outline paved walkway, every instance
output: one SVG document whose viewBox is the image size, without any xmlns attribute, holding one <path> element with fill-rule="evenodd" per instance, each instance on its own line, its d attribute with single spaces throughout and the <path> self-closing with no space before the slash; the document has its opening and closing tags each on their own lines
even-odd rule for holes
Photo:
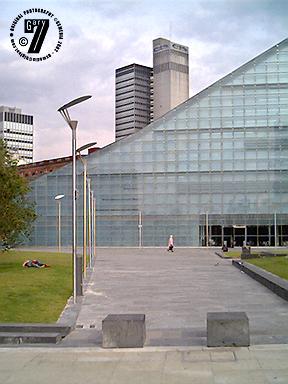
<svg viewBox="0 0 288 384">
<path fill-rule="evenodd" d="M 231 265 L 231 261 L 220 259 L 213 249 L 176 249 L 174 253 L 168 253 L 165 249 L 157 248 L 134 249 L 130 248 L 104 248 L 98 250 L 97 258 L 91 278 L 85 288 L 85 295 L 76 325 L 83 328 L 75 331 L 65 340 L 66 346 L 79 345 L 101 345 L 101 322 L 110 313 L 146 313 L 147 346 L 173 346 L 206 345 L 206 312 L 221 311 L 245 311 L 250 319 L 251 344 L 288 343 L 288 303 L 254 280 Z"/>
<path fill-rule="evenodd" d="M 259 384 L 288 384 L 288 345 L 270 345 L 268 346 L 256 346 L 248 348 L 242 348 L 210 349 L 198 347 L 180 348 L 160 348 L 146 347 L 142 350 L 128 350 L 106 351 L 96 348 L 91 349 L 83 348 L 52 348 L 48 349 L 38 348 L 16 348 L 0 349 L 0 380 L 1 384 L 103 384 Z"/>
</svg>

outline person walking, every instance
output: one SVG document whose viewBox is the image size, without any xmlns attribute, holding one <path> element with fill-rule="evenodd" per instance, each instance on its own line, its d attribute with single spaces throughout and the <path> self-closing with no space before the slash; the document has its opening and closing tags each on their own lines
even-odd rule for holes
<svg viewBox="0 0 288 384">
<path fill-rule="evenodd" d="M 167 251 L 175 252 L 174 251 L 174 242 L 173 235 L 170 235 L 168 242 L 168 247 Z"/>
</svg>

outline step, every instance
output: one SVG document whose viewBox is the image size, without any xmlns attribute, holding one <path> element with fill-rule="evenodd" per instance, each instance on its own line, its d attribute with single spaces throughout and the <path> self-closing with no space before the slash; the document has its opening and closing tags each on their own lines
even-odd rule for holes
<svg viewBox="0 0 288 384">
<path fill-rule="evenodd" d="M 66 325 L 55 324 L 35 323 L 0 323 L 0 333 L 6 332 L 19 333 L 23 332 L 26 333 L 59 333 L 63 337 L 67 336 L 71 331 L 73 327 Z"/>
<path fill-rule="evenodd" d="M 0 344 L 37 344 L 41 343 L 46 344 L 56 344 L 62 339 L 61 334 L 57 333 L 53 333 L 49 332 L 50 333 L 30 332 L 0 332 Z"/>
</svg>

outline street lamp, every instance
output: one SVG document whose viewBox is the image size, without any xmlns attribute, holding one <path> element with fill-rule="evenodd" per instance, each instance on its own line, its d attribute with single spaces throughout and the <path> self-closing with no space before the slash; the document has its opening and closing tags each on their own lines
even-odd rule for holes
<svg viewBox="0 0 288 384">
<path fill-rule="evenodd" d="M 91 202 L 90 201 L 91 208 L 91 267 L 92 267 L 95 257 L 95 203 L 94 192 L 95 191 L 91 190 L 90 194 Z"/>
<path fill-rule="evenodd" d="M 83 265 L 84 275 L 86 278 L 87 260 L 87 249 L 86 245 L 87 239 L 87 222 L 86 224 L 87 218 L 87 166 L 87 160 L 81 156 L 81 151 L 85 150 L 97 144 L 96 142 L 92 142 L 84 145 L 79 148 L 78 148 L 76 152 L 79 153 L 80 159 L 83 165 L 84 170 L 83 171 Z"/>
<path fill-rule="evenodd" d="M 58 205 L 58 251 L 60 254 L 61 250 L 61 199 L 66 195 L 62 194 L 58 194 L 60 195 L 56 195 L 54 198 L 56 201 Z"/>
<path fill-rule="evenodd" d="M 91 234 L 92 224 L 92 217 L 91 213 L 92 209 L 91 202 L 91 179 L 89 178 L 87 178 L 88 194 L 88 239 L 89 257 L 89 266 L 91 269 L 92 265 L 92 238 Z"/>
<path fill-rule="evenodd" d="M 80 97 L 62 106 L 58 110 L 71 129 L 72 131 L 72 247 L 73 269 L 73 291 L 74 303 L 78 302 L 77 301 L 77 296 L 83 296 L 82 285 L 82 258 L 76 254 L 76 200 L 77 196 L 76 185 L 76 130 L 78 121 L 74 120 L 71 120 L 68 110 L 71 107 L 89 99 L 91 96 L 89 95 Z"/>
<path fill-rule="evenodd" d="M 96 259 L 96 197 L 94 197 L 94 218 L 93 216 L 94 222 L 94 238 L 93 240 L 94 244 L 94 248 L 93 253 L 95 261 Z"/>
</svg>

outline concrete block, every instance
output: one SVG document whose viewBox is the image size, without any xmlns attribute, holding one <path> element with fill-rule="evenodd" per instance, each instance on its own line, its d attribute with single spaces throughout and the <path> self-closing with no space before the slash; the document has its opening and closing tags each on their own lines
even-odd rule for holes
<svg viewBox="0 0 288 384">
<path fill-rule="evenodd" d="M 102 344 L 103 348 L 132 348 L 143 347 L 145 342 L 146 337 L 145 316 L 144 314 L 109 314 L 102 322 Z"/>
<path fill-rule="evenodd" d="M 207 346 L 210 347 L 233 346 L 250 346 L 249 320 L 245 312 L 211 312 L 207 314 Z"/>
</svg>

